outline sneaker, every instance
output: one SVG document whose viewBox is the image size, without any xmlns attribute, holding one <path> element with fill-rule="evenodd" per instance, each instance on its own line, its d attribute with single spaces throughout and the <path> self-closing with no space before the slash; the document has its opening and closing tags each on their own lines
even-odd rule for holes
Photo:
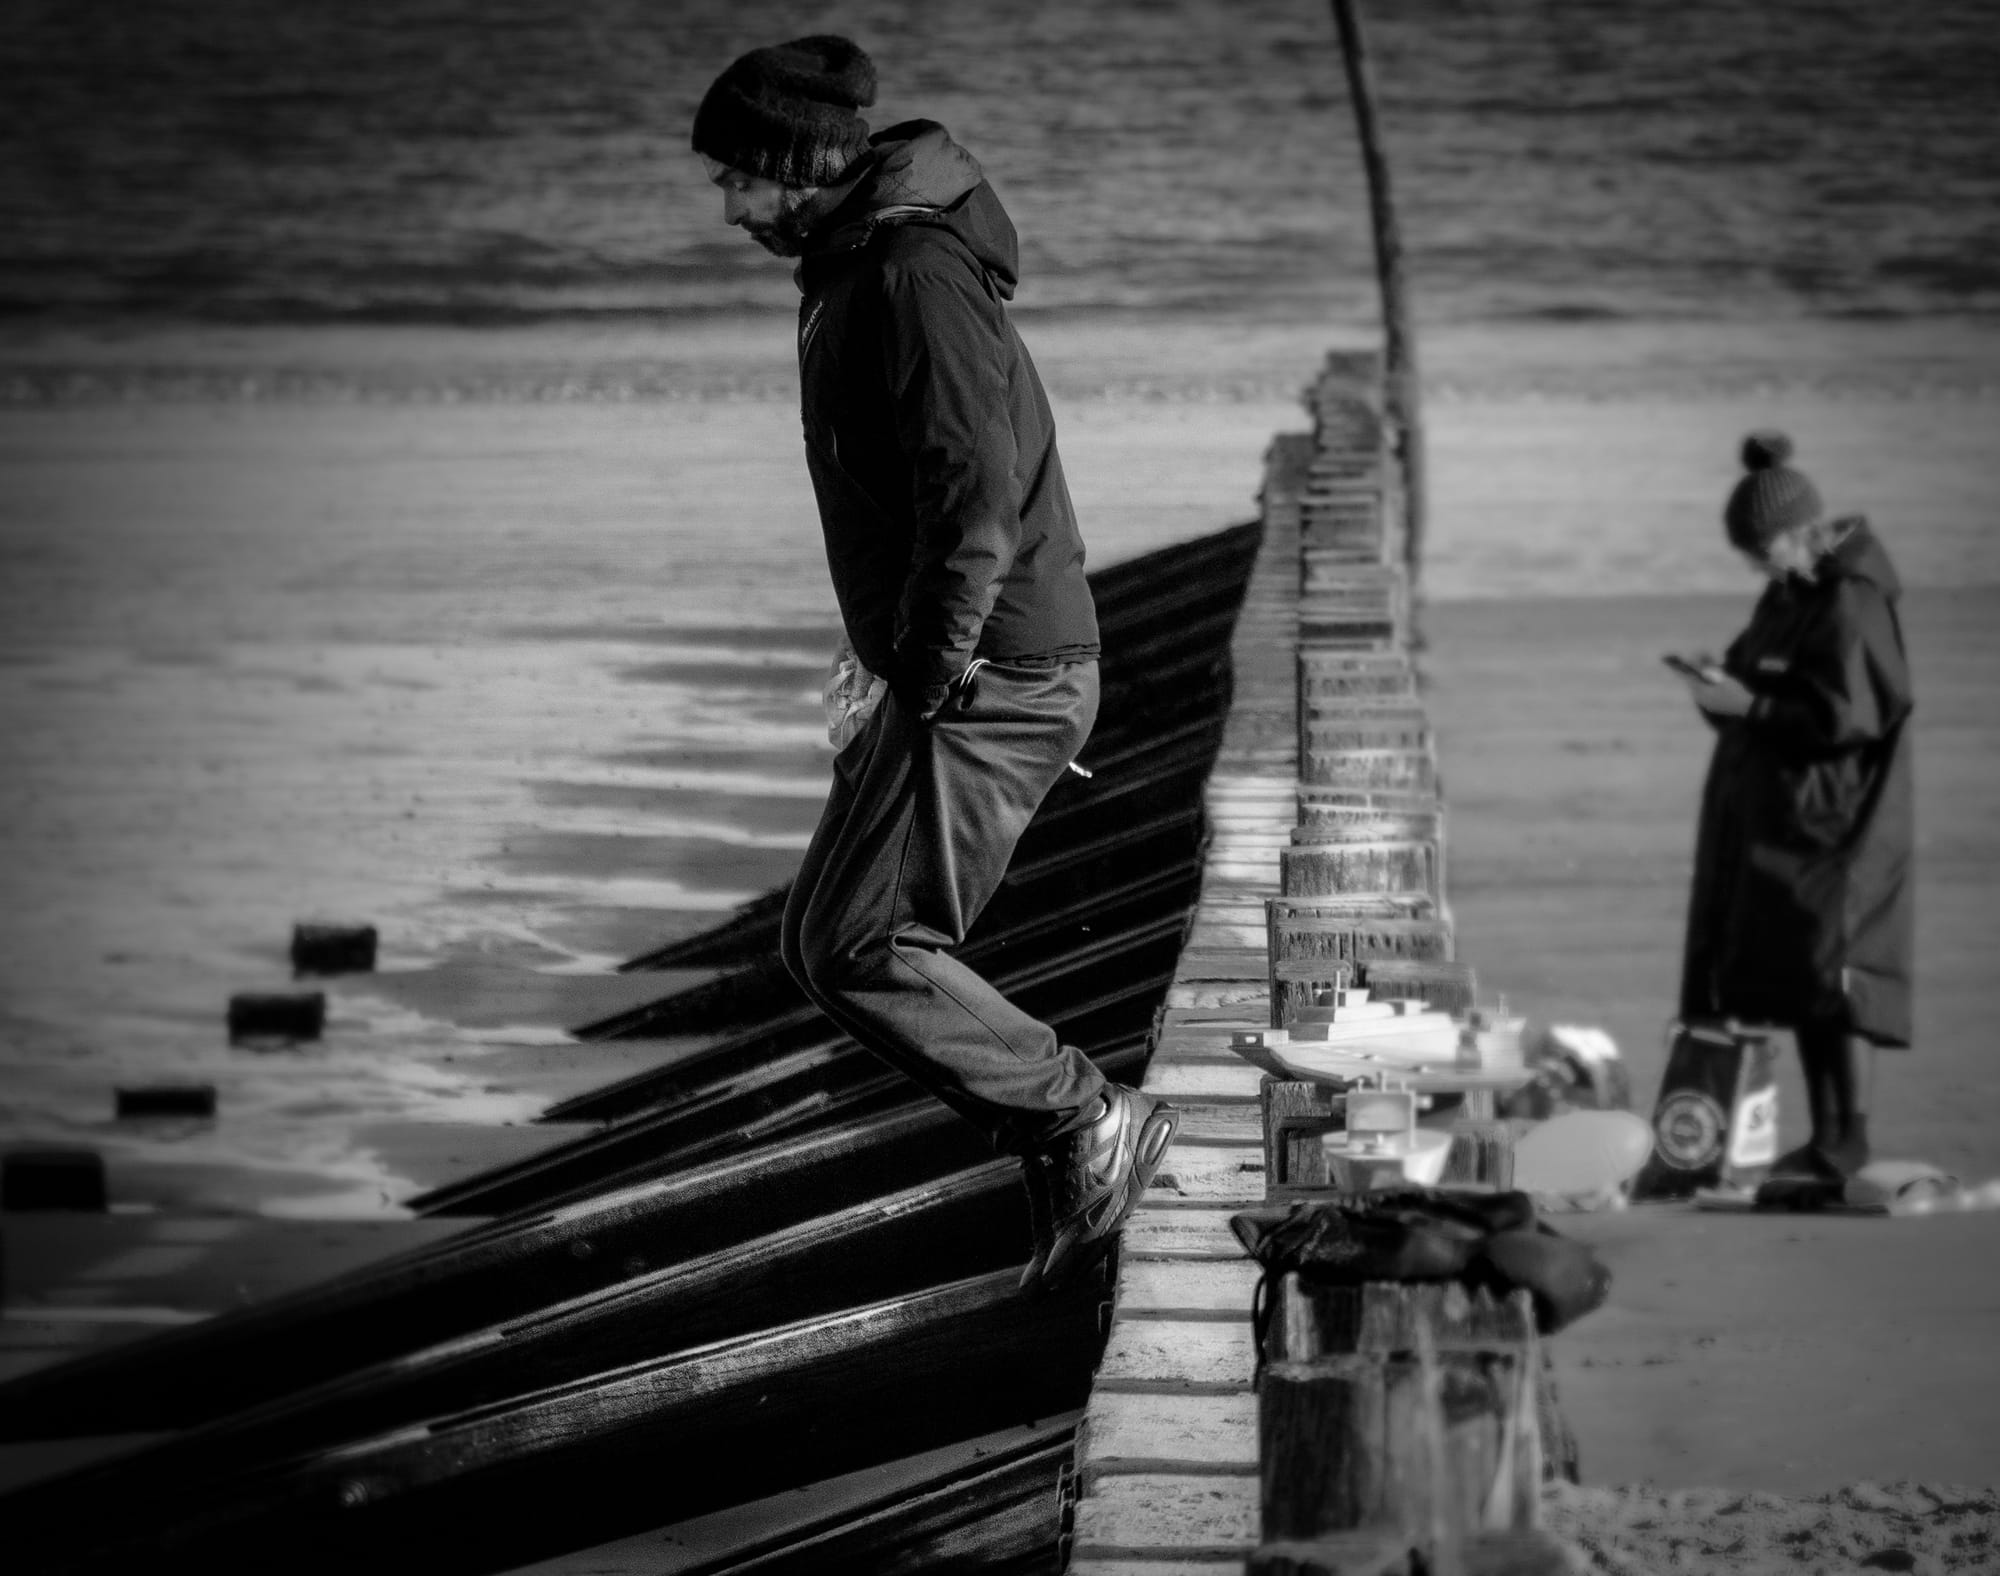
<svg viewBox="0 0 2000 1576">
<path fill-rule="evenodd" d="M 1769 1176 L 1771 1180 L 1784 1182 L 1813 1181 L 1841 1182 L 1855 1174 L 1868 1163 L 1870 1156 L 1864 1120 L 1857 1119 L 1841 1139 L 1830 1143 L 1814 1140 L 1782 1155 L 1773 1163 Z"/>
<path fill-rule="evenodd" d="M 1102 1110 L 1090 1123 L 1023 1161 L 1036 1251 L 1022 1278 L 1022 1286 L 1054 1291 L 1101 1261 L 1150 1182 L 1178 1129 L 1178 1111 L 1150 1096 L 1122 1085 L 1108 1084 L 1101 1097 Z"/>
</svg>

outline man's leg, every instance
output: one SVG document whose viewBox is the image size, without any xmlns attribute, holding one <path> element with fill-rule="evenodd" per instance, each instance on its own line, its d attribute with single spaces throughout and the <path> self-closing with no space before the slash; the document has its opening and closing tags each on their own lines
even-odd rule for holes
<svg viewBox="0 0 2000 1576">
<path fill-rule="evenodd" d="M 1082 1125 L 1096 1106 L 1105 1082 L 1089 1061 L 950 954 L 996 890 L 1019 837 L 1061 771 L 1086 739 L 1097 707 L 1095 664 L 1042 668 L 982 667 L 964 706 L 956 696 L 933 725 L 920 724 L 892 696 L 837 763 L 834 789 L 789 903 L 784 930 L 785 961 L 836 1023 L 985 1130 L 998 1148 L 1026 1152 Z"/>
<path fill-rule="evenodd" d="M 873 718 L 835 757 L 833 780 L 814 833 L 789 890 L 781 921 L 780 956 L 787 970 L 809 999 L 826 1011 L 828 1007 L 809 978 L 803 933 L 806 912 L 831 854 L 843 841 L 857 802 L 856 789 L 863 776 L 879 726 Z"/>
<path fill-rule="evenodd" d="M 927 728 L 891 702 L 836 765 L 837 784 L 785 916 L 786 958 L 834 1021 L 984 1129 L 997 1147 L 1022 1153 L 1036 1247 L 1022 1284 L 1053 1290 L 1094 1265 L 1108 1249 L 1170 1145 L 1179 1119 L 1171 1107 L 1104 1079 L 1087 1060 L 950 955 L 996 889 L 1019 836 L 1056 777 L 1087 737 L 1097 704 L 1095 664 L 1049 670 L 984 668 L 972 688 Z"/>
</svg>

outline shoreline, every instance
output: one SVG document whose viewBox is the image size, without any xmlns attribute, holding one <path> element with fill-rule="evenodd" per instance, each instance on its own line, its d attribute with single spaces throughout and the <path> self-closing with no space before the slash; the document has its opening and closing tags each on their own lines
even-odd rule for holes
<svg viewBox="0 0 2000 1576">
<path fill-rule="evenodd" d="M 14 319 L 0 324 L 0 406 L 152 398 L 241 400 L 337 398 L 562 402 L 792 399 L 796 392 L 792 312 L 781 308 L 665 317 L 543 319 L 496 323 Z M 2000 397 L 2000 319 L 1987 314 L 1868 318 L 1529 318 L 1509 321 L 1425 322 L 1416 329 L 1426 398 L 1773 395 L 1790 389 L 1840 395 Z M 1017 302 L 1011 314 L 1053 394 L 1069 399 L 1293 400 L 1331 347 L 1375 345 L 1380 328 L 1372 321 L 1299 323 L 1296 319 L 1129 310 L 1040 310 Z"/>
</svg>

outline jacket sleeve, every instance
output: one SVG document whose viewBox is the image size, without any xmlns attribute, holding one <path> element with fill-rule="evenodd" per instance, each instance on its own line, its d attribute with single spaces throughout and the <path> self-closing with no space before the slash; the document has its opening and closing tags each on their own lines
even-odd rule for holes
<svg viewBox="0 0 2000 1576">
<path fill-rule="evenodd" d="M 1835 755 L 1885 738 L 1912 710 L 1909 678 L 1893 611 L 1881 591 L 1866 582 L 1842 581 L 1826 617 L 1816 620 L 1795 649 L 1789 670 L 1755 699 L 1745 722 L 1788 752 L 1806 758 Z"/>
<path fill-rule="evenodd" d="M 1006 319 L 970 268 L 951 258 L 920 259 L 886 276 L 883 351 L 898 443 L 912 464 L 915 541 L 901 610 L 904 629 L 897 646 L 900 680 L 912 689 L 934 690 L 957 679 L 966 669 L 1019 547 L 1021 530 L 1016 441 L 1009 412 L 1009 349 Z"/>
</svg>

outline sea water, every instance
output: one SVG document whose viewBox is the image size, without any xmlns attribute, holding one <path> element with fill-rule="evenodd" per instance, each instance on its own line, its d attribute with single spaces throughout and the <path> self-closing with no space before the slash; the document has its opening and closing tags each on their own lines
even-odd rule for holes
<svg viewBox="0 0 2000 1576">
<path fill-rule="evenodd" d="M 274 6 L 259 0 L 161 0 L 139 12 L 111 0 L 19 5 L 0 39 L 0 304 L 18 313 L 201 314 L 238 320 L 499 320 L 556 313 L 696 313 L 785 303 L 783 274 L 746 267 L 686 142 L 694 107 L 717 71 L 740 51 L 804 32 L 844 31 L 866 45 L 881 68 L 877 128 L 917 115 L 940 119 L 983 160 L 1023 232 L 1023 306 L 1037 310 L 1135 310 L 1287 319 L 1366 316 L 1372 299 L 1366 195 L 1329 7 L 1313 0 L 861 0 L 845 5 L 689 0 L 407 0 L 395 6 Z M 1639 0 L 1413 0 L 1367 7 L 1379 97 L 1415 282 L 1432 321 L 1957 315 L 2000 307 L 1999 33 L 1986 0 L 1889 7 L 1852 0 L 1689 0 L 1670 7 Z"/>
</svg>

